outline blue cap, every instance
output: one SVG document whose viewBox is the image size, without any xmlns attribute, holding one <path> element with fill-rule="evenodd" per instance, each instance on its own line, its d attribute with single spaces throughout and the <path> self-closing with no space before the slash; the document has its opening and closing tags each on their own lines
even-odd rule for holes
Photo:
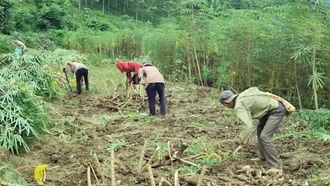
<svg viewBox="0 0 330 186">
<path fill-rule="evenodd" d="M 146 66 L 150 66 L 152 65 L 148 62 L 146 62 L 142 65 L 145 67 Z"/>
</svg>

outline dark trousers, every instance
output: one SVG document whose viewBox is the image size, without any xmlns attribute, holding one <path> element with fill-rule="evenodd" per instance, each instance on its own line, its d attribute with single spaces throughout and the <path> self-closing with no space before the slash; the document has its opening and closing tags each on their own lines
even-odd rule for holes
<svg viewBox="0 0 330 186">
<path fill-rule="evenodd" d="M 82 77 L 84 77 L 85 87 L 86 85 L 86 90 L 89 90 L 88 75 L 88 69 L 84 68 L 81 68 L 77 70 L 75 74 L 76 76 L 76 81 L 77 93 L 80 94 L 81 92 L 81 85 L 82 87 L 81 83 Z"/>
<path fill-rule="evenodd" d="M 158 93 L 160 101 L 160 111 L 162 115 L 164 115 L 166 114 L 166 110 L 165 93 L 165 87 L 164 83 L 151 83 L 147 86 L 146 90 L 148 98 L 149 109 L 150 115 L 155 115 L 155 110 L 156 96 L 156 92 Z"/>
<path fill-rule="evenodd" d="M 266 115 L 259 119 L 259 123 L 257 127 L 257 133 L 259 146 L 259 150 L 261 154 L 261 158 L 265 158 L 268 163 L 273 167 L 277 167 L 278 166 L 280 162 L 278 154 L 274 143 L 272 139 L 273 135 L 277 131 L 282 120 L 286 114 L 286 110 L 282 103 L 280 101 L 279 103 L 279 107 L 268 112 Z"/>
<path fill-rule="evenodd" d="M 133 84 L 135 85 L 139 84 L 139 79 L 138 74 L 134 74 L 132 80 L 133 78 Z"/>
</svg>

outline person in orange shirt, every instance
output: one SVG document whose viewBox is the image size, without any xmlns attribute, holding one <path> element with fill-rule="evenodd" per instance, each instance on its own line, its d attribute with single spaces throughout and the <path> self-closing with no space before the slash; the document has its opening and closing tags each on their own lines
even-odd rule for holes
<svg viewBox="0 0 330 186">
<path fill-rule="evenodd" d="M 134 84 L 132 85 L 137 85 L 139 84 L 139 80 L 138 75 L 139 70 L 143 65 L 137 62 L 132 61 L 126 62 L 119 60 L 116 63 L 116 67 L 123 73 L 125 72 L 127 77 L 126 86 L 127 89 L 128 87 L 128 85 L 132 83 Z M 133 72 L 134 73 L 133 78 L 131 74 L 131 73 Z"/>
</svg>

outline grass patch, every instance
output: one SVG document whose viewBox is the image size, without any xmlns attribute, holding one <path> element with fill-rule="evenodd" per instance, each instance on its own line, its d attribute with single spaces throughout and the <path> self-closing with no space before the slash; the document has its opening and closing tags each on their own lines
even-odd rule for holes
<svg viewBox="0 0 330 186">
<path fill-rule="evenodd" d="M 114 64 L 107 63 L 103 63 L 100 67 L 95 67 L 93 66 L 89 67 L 90 87 L 90 92 L 95 94 L 100 93 L 112 94 L 113 90 L 119 87 L 124 87 L 126 78 L 126 75 L 122 73 L 117 69 L 116 68 Z"/>
</svg>

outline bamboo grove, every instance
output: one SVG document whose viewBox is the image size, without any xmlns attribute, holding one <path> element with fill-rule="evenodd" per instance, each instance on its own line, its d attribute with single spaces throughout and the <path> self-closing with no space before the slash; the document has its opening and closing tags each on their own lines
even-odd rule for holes
<svg viewBox="0 0 330 186">
<path fill-rule="evenodd" d="M 210 19 L 209 14 L 186 8 L 179 17 L 164 20 L 162 24 L 155 28 L 148 25 L 143 25 L 118 31 L 100 32 L 91 31 L 86 33 L 68 32 L 65 47 L 89 53 L 96 53 L 113 59 L 123 57 L 130 60 L 145 56 L 159 67 L 170 81 L 187 81 L 196 83 L 203 86 L 215 86 L 221 88 L 231 88 L 239 92 L 251 86 L 258 86 L 265 90 L 284 96 L 300 108 L 318 109 L 323 107 L 327 109 L 329 104 L 327 95 L 329 79 L 328 61 L 329 57 L 329 9 L 324 6 L 315 6 L 299 3 L 295 3 L 282 6 L 270 7 L 259 10 L 227 10 L 219 17 L 214 17 Z"/>
</svg>

